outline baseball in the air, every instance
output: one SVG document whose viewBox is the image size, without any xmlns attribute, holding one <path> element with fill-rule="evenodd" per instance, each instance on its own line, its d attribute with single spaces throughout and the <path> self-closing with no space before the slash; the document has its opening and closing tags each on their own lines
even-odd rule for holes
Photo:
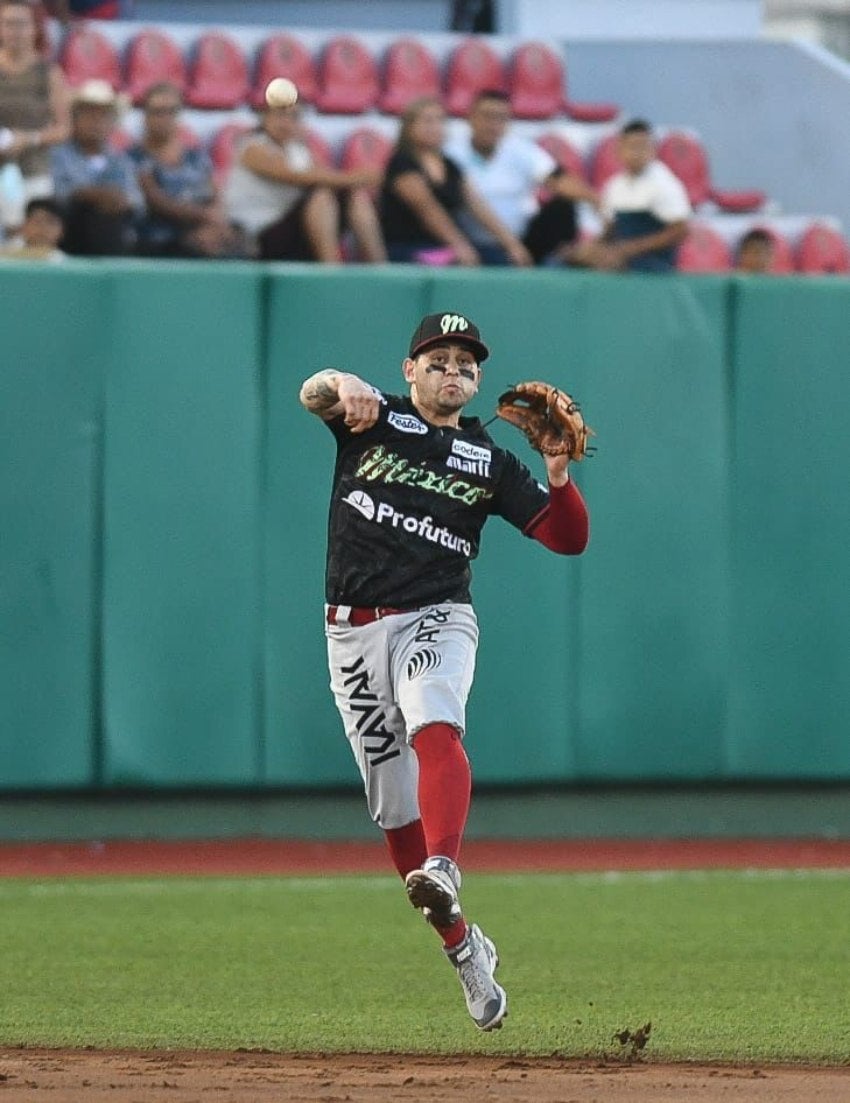
<svg viewBox="0 0 850 1103">
<path fill-rule="evenodd" d="M 292 106 L 298 100 L 298 90 L 293 81 L 284 77 L 278 77 L 271 80 L 265 90 L 265 100 L 269 107 L 280 108 Z"/>
</svg>

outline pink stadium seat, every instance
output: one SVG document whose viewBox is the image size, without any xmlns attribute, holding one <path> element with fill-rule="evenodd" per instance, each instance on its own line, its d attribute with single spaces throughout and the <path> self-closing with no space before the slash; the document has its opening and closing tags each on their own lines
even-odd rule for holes
<svg viewBox="0 0 850 1103">
<path fill-rule="evenodd" d="M 319 89 L 315 105 L 324 113 L 358 114 L 368 110 L 374 106 L 378 98 L 379 86 L 377 67 L 374 59 L 366 47 L 354 37 L 341 35 L 329 40 L 322 53 L 319 66 Z"/>
<path fill-rule="evenodd" d="M 68 83 L 73 86 L 77 86 L 90 79 L 101 79 L 109 82 L 115 90 L 122 84 L 120 60 L 117 52 L 108 39 L 98 31 L 87 25 L 80 25 L 72 28 L 65 37 L 60 54 L 60 63 Z"/>
<path fill-rule="evenodd" d="M 383 171 L 392 152 L 393 143 L 381 133 L 369 127 L 359 127 L 350 133 L 344 143 L 340 159 L 341 168 L 349 171 L 365 168 L 374 168 Z"/>
<path fill-rule="evenodd" d="M 560 113 L 564 103 L 564 73 L 561 59 L 547 46 L 537 43 L 526 43 L 519 46 L 512 55 L 508 71 L 508 83 L 513 115 L 520 119 L 548 119 Z"/>
<path fill-rule="evenodd" d="M 729 272 L 732 267 L 731 251 L 723 238 L 708 225 L 697 223 L 691 225 L 687 238 L 678 249 L 677 266 L 681 272 Z"/>
<path fill-rule="evenodd" d="M 671 131 L 659 142 L 657 155 L 684 183 L 692 205 L 696 207 L 708 200 L 712 200 L 722 209 L 730 213 L 744 213 L 759 209 L 765 199 L 765 193 L 757 190 L 733 191 L 717 189 L 712 183 L 707 152 L 697 139 L 681 131 Z"/>
<path fill-rule="evenodd" d="M 608 179 L 622 170 L 623 166 L 618 153 L 618 134 L 611 134 L 598 144 L 592 154 L 590 169 L 590 181 L 593 187 L 598 191 L 602 189 Z"/>
<path fill-rule="evenodd" d="M 587 180 L 587 175 L 582 156 L 570 142 L 557 133 L 550 132 L 540 136 L 536 139 L 537 143 L 551 155 L 565 172 Z"/>
<path fill-rule="evenodd" d="M 304 44 L 289 34 L 281 33 L 273 36 L 264 43 L 258 55 L 253 88 L 250 99 L 253 107 L 260 107 L 264 102 L 265 88 L 271 80 L 277 77 L 286 77 L 293 81 L 298 89 L 300 100 L 309 103 L 314 103 L 317 93 L 317 85 L 315 69 L 311 54 Z"/>
<path fill-rule="evenodd" d="M 232 109 L 244 103 L 248 99 L 249 83 L 246 61 L 239 46 L 228 36 L 218 32 L 207 32 L 198 39 L 192 60 L 189 86 L 186 95 L 186 103 L 190 106 L 203 109 Z"/>
<path fill-rule="evenodd" d="M 505 89 L 505 79 L 502 62 L 489 45 L 479 39 L 471 38 L 458 45 L 449 58 L 446 79 L 446 108 L 452 116 L 466 116 L 476 93 L 486 89 Z"/>
<path fill-rule="evenodd" d="M 515 51 L 509 64 L 508 83 L 513 113 L 519 119 L 549 119 L 564 110 L 570 117 L 583 122 L 607 122 L 616 117 L 619 111 L 617 106 L 609 103 L 587 104 L 572 102 L 567 95 L 566 75 L 562 61 L 558 54 L 542 43 L 531 42 L 520 45 Z"/>
<path fill-rule="evenodd" d="M 326 140 L 316 131 L 309 128 L 305 128 L 304 133 L 304 140 L 311 154 L 316 165 L 327 168 L 333 166 L 334 162 L 334 157 L 330 146 Z"/>
<path fill-rule="evenodd" d="M 702 144 L 695 138 L 681 131 L 671 131 L 658 143 L 657 152 L 658 159 L 668 166 L 684 185 L 692 206 L 696 208 L 710 198 L 711 192 L 708 159 Z"/>
<path fill-rule="evenodd" d="M 424 96 L 440 97 L 440 70 L 436 59 L 423 44 L 413 39 L 399 39 L 388 48 L 384 63 L 382 89 L 379 101 L 381 111 L 395 115 L 401 114 L 411 101 Z"/>
<path fill-rule="evenodd" d="M 165 80 L 173 84 L 184 94 L 186 79 L 184 58 L 179 46 L 163 32 L 157 29 L 146 29 L 134 36 L 128 47 L 126 57 L 126 88 L 133 104 L 138 105 L 150 87 Z"/>
<path fill-rule="evenodd" d="M 226 124 L 216 132 L 210 144 L 209 151 L 213 166 L 216 180 L 220 185 L 226 177 L 233 163 L 235 142 L 243 135 L 253 128 L 247 123 L 230 122 Z"/>
<path fill-rule="evenodd" d="M 814 274 L 850 274 L 850 249 L 846 240 L 840 232 L 827 225 L 817 223 L 808 227 L 801 236 L 796 248 L 796 265 L 799 272 Z"/>
</svg>

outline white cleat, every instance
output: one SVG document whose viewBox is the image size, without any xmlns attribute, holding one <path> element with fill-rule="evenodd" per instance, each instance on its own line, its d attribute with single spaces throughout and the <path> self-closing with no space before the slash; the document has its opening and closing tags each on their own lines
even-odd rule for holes
<svg viewBox="0 0 850 1103">
<path fill-rule="evenodd" d="M 469 1013 L 478 1028 L 484 1032 L 501 1028 L 504 1019 L 508 1014 L 506 992 L 495 980 L 494 974 L 499 962 L 497 951 L 492 941 L 483 934 L 477 925 L 471 925 L 464 940 L 457 946 L 444 951 L 455 968 L 463 991 Z"/>
<path fill-rule="evenodd" d="M 462 917 L 458 894 L 461 883 L 461 875 L 456 863 L 446 857 L 434 857 L 427 860 L 421 869 L 410 871 L 405 880 L 405 886 L 409 900 L 414 907 L 421 909 L 428 922 L 439 928 L 447 928 Z"/>
</svg>

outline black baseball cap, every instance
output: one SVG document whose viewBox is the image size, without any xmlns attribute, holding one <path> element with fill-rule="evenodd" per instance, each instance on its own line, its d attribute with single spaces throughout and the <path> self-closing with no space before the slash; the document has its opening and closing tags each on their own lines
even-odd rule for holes
<svg viewBox="0 0 850 1103">
<path fill-rule="evenodd" d="M 461 313 L 442 312 L 425 316 L 414 331 L 410 345 L 409 355 L 412 359 L 429 347 L 438 344 L 456 343 L 468 346 L 474 352 L 478 365 L 489 357 L 489 348 L 481 341 L 478 327 Z"/>
</svg>

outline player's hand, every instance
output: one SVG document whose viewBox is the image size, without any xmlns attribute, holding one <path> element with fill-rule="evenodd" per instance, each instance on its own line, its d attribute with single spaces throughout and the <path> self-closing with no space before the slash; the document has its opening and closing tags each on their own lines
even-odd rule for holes
<svg viewBox="0 0 850 1103">
<path fill-rule="evenodd" d="M 543 456 L 547 471 L 547 477 L 550 485 L 557 487 L 565 485 L 568 480 L 568 467 L 570 460 L 569 454 L 557 455 L 549 455 L 545 454 Z"/>
<path fill-rule="evenodd" d="M 369 429 L 376 423 L 380 408 L 380 400 L 373 388 L 354 375 L 344 375 L 340 378 L 337 388 L 338 397 L 343 409 L 345 423 L 354 435 Z"/>
</svg>

